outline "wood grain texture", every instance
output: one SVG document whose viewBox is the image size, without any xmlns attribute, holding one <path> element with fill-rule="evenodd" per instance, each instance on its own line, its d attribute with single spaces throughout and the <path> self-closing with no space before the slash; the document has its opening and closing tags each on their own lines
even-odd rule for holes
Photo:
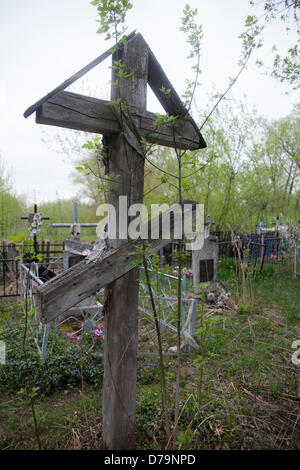
<svg viewBox="0 0 300 470">
<path fill-rule="evenodd" d="M 50 92 L 28 108 L 26 110 L 24 113 L 24 117 L 27 118 L 34 112 L 48 99 L 68 87 L 95 67 L 111 55 L 113 50 L 117 47 L 122 48 L 124 44 L 120 44 L 117 46 L 113 46 L 92 61 L 84 67 L 77 72 L 71 76 L 58 86 Z M 135 30 L 126 37 L 127 41 L 135 35 Z"/>
<path fill-rule="evenodd" d="M 102 409 L 103 420 L 103 442 L 106 449 L 128 450 L 134 448 L 135 435 L 136 381 L 138 328 L 138 268 L 133 266 L 133 262 L 140 262 L 140 254 L 130 254 L 144 243 L 141 239 L 127 242 L 118 238 L 109 241 L 109 247 L 106 251 L 99 242 L 92 255 L 39 288 L 37 294 L 39 317 L 44 322 L 49 322 L 58 315 L 71 308 L 103 287 L 106 287 L 105 316 L 104 371 Z M 119 98 L 128 105 L 129 121 L 134 123 L 138 131 L 136 137 L 140 135 L 149 142 L 173 147 L 175 143 L 183 149 L 197 149 L 207 146 L 195 123 L 184 107 L 162 68 L 142 36 L 134 32 L 126 38 L 128 42 L 113 51 L 112 83 L 119 79 L 119 87 L 111 87 L 111 101 Z M 112 52 L 111 48 L 61 84 L 25 111 L 26 118 L 36 110 L 36 122 L 96 133 L 104 134 L 108 155 L 106 167 L 107 174 L 118 178 L 118 182 L 108 196 L 108 202 L 114 206 L 118 220 L 123 217 L 127 226 L 130 221 L 127 213 L 119 213 L 119 198 L 126 195 L 128 206 L 143 202 L 144 182 L 144 157 L 136 146 L 129 143 L 123 133 L 122 119 L 116 120 L 117 114 L 103 101 L 62 91 L 67 87 L 109 56 Z M 146 111 L 147 82 L 168 114 L 178 117 L 178 129 L 154 128 L 155 115 Z M 130 76 L 125 79 L 117 77 L 115 64 L 119 59 L 125 67 L 125 72 L 131 72 Z M 160 250 L 169 240 L 149 240 L 152 250 Z M 172 92 L 167 96 L 159 89 L 164 87 Z"/>
<path fill-rule="evenodd" d="M 115 118 L 112 108 L 108 101 L 93 98 L 74 93 L 62 91 L 50 98 L 39 107 L 36 113 L 36 122 L 40 124 L 52 125 L 60 127 L 107 135 L 114 134 L 120 132 L 120 127 Z M 189 117 L 179 118 L 176 123 L 175 133 L 175 137 L 172 129 L 167 126 L 154 126 L 157 116 L 153 113 L 145 111 L 140 113 L 133 109 L 130 114 L 136 125 L 142 138 L 151 143 L 172 147 L 176 145 L 184 149 L 194 150 L 202 148 L 206 145 L 201 134 L 198 129 L 196 131 Z"/>
<path fill-rule="evenodd" d="M 204 139 L 199 130 L 197 125 L 183 104 L 177 93 L 157 59 L 150 48 L 147 44 L 149 58 L 148 81 L 149 85 L 166 112 L 170 115 L 186 119 L 194 130 L 194 131 L 199 137 L 199 148 L 205 148 L 206 144 Z M 162 90 L 170 90 L 170 93 L 166 94 Z M 181 149 L 184 149 L 183 145 Z"/>
<path fill-rule="evenodd" d="M 99 263 L 89 263 L 84 260 L 63 272 L 39 288 L 37 293 L 38 305 L 38 316 L 41 322 L 48 323 L 59 315 L 80 302 L 94 294 L 102 288 L 134 269 L 133 262 L 138 261 L 138 257 L 132 257 L 127 253 L 142 245 L 140 242 L 136 246 L 133 242 L 123 245 L 117 249 L 109 249 Z M 158 249 L 168 243 L 168 241 L 155 241 L 152 247 Z"/>
<path fill-rule="evenodd" d="M 136 421 L 136 385 L 138 334 L 138 270 L 136 267 L 109 285 L 106 290 L 106 301 L 107 309 L 104 326 L 105 335 L 104 354 L 104 369 L 102 403 L 103 439 L 105 448 L 112 450 L 125 450 L 134 449 Z M 118 182 L 108 196 L 108 202 L 114 206 L 119 217 L 119 197 L 128 196 L 128 207 L 135 203 L 142 203 L 143 199 L 144 179 L 144 158 L 130 145 L 121 133 L 107 137 L 110 154 L 107 167 L 108 174 L 118 175 Z M 118 88 L 112 86 L 111 93 L 111 101 L 119 98 L 130 106 L 130 112 L 145 112 L 146 108 L 148 64 L 148 55 L 143 38 L 138 34 L 129 41 L 122 50 L 116 52 L 112 57 L 114 65 L 114 60 L 120 60 L 124 65 L 126 72 L 132 73 L 128 79 L 120 79 Z M 112 84 L 117 80 L 116 71 L 113 67 L 112 72 Z M 120 246 L 123 241 L 116 240 L 112 243 L 116 248 Z M 125 225 L 129 220 L 126 214 L 121 214 L 125 219 Z M 129 250 L 125 250 L 130 259 Z"/>
<path fill-rule="evenodd" d="M 153 92 L 167 113 L 174 116 L 180 116 L 182 117 L 187 115 L 187 111 L 184 107 L 181 100 L 173 86 L 153 53 L 148 45 L 147 45 L 149 57 L 148 82 Z M 165 94 L 162 90 L 163 88 L 166 90 L 171 90 L 170 94 Z"/>
<path fill-rule="evenodd" d="M 128 241 L 117 248 L 107 248 L 104 252 L 103 248 L 104 244 L 100 243 L 95 247 L 95 252 L 93 252 L 82 261 L 74 266 L 61 273 L 44 284 L 37 289 L 38 311 L 38 317 L 44 323 L 48 323 L 61 314 L 97 292 L 100 289 L 104 287 L 133 269 L 141 262 L 141 256 L 138 251 L 146 240 L 148 248 L 154 253 L 171 241 L 167 239 L 145 240 L 150 235 L 150 230 L 154 233 L 158 233 L 160 238 L 162 235 L 162 221 L 170 212 L 170 234 L 173 238 L 174 230 L 174 223 L 175 219 L 172 211 L 167 211 L 148 222 L 142 225 L 141 230 L 143 237 L 135 240 Z M 195 201 L 183 201 L 183 204 L 188 204 L 186 212 L 186 221 L 190 217 L 194 222 L 196 205 Z M 92 247 L 88 244 L 77 243 L 73 241 L 68 241 L 68 248 L 73 249 L 79 246 L 85 246 Z M 97 249 L 101 256 L 95 256 Z"/>
<path fill-rule="evenodd" d="M 114 48 L 112 47 L 77 72 L 31 106 L 24 113 L 25 119 L 36 111 L 36 122 L 90 132 L 104 134 L 118 131 L 115 121 L 110 123 L 112 113 L 101 107 L 104 101 L 86 97 L 80 97 L 85 99 L 85 103 L 75 102 L 75 94 L 69 93 L 69 96 L 63 96 L 63 103 L 60 93 L 111 55 Z M 152 51 L 142 36 L 134 31 L 126 38 L 128 44 L 138 35 L 139 40 L 148 54 L 148 59 L 147 81 L 162 106 L 169 115 L 178 116 L 180 120 L 175 134 L 182 137 L 176 140 L 176 145 L 183 149 L 193 150 L 206 147 L 206 143 L 195 122 L 183 105 L 181 100 Z M 144 116 L 136 116 L 140 123 L 141 135 L 149 142 L 174 147 L 174 139 L 172 130 L 163 127 L 157 132 L 153 128 L 153 123 L 157 117 L 152 113 L 148 113 Z M 60 107 L 61 116 L 57 116 L 55 104 Z M 168 95 L 162 92 L 162 88 L 172 90 Z M 119 51 L 123 50 L 124 44 L 119 44 Z M 74 99 L 69 107 L 72 94 Z M 69 111 L 77 112 L 77 116 Z M 98 118 L 102 122 L 94 122 Z M 129 110 L 134 114 L 134 109 Z M 63 112 L 62 107 L 66 107 Z M 85 114 L 86 119 L 82 118 Z"/>
</svg>

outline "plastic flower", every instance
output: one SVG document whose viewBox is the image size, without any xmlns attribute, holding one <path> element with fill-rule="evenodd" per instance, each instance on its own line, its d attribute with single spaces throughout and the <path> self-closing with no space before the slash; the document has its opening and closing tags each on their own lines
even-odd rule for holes
<svg viewBox="0 0 300 470">
<path fill-rule="evenodd" d="M 76 332 L 74 332 L 70 335 L 70 339 L 77 341 L 81 341 L 81 337 L 80 339 L 76 334 Z"/>
<path fill-rule="evenodd" d="M 96 337 L 99 338 L 103 335 L 103 327 L 97 327 L 93 332 Z"/>
<path fill-rule="evenodd" d="M 185 272 L 186 276 L 189 278 L 193 278 L 193 271 L 191 269 L 187 269 Z"/>
</svg>

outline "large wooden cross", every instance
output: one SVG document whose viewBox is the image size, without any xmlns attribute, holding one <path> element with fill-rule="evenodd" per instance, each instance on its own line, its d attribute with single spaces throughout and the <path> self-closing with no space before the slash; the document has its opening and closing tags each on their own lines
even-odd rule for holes
<svg viewBox="0 0 300 470">
<path fill-rule="evenodd" d="M 50 93 L 26 110 L 25 118 L 36 111 L 36 123 L 46 124 L 103 134 L 109 154 L 107 161 L 107 173 L 118 177 L 113 190 L 109 195 L 108 202 L 114 205 L 118 219 L 119 196 L 127 196 L 129 206 L 135 203 L 142 203 L 144 187 L 144 159 L 138 136 L 149 142 L 173 147 L 177 145 L 184 149 L 198 149 L 207 146 L 195 123 L 183 106 L 181 101 L 149 47 L 141 35 L 134 32 L 128 36 L 125 44 L 120 44 L 115 48 L 107 51 L 56 88 Z M 106 285 L 103 398 L 102 402 L 104 447 L 108 449 L 129 449 L 134 447 L 136 395 L 136 368 L 138 327 L 138 269 L 133 267 L 132 262 L 135 256 L 130 254 L 136 246 L 134 241 L 113 240 L 108 249 L 103 248 L 100 241 L 91 256 L 47 283 L 38 290 L 39 313 L 42 321 L 48 322 L 58 315 Z M 113 65 L 116 60 L 121 60 L 127 72 L 131 73 L 130 77 L 119 80 L 119 87 L 111 86 L 111 101 L 120 98 L 127 106 L 129 125 L 124 129 L 116 108 L 105 101 L 68 92 L 63 90 L 98 64 L 112 53 Z M 157 128 L 153 125 L 158 117 L 154 114 L 146 111 L 147 82 L 167 113 L 177 117 L 176 133 L 168 126 Z M 159 249 L 169 242 L 164 240 L 150 240 L 153 251 Z M 116 81 L 116 71 L 112 66 L 112 84 Z M 170 90 L 169 94 L 163 91 Z"/>
</svg>

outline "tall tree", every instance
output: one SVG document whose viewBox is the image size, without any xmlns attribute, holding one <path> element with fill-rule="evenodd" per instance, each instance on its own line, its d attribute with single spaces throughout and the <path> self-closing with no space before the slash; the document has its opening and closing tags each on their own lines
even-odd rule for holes
<svg viewBox="0 0 300 470">
<path fill-rule="evenodd" d="M 255 8 L 256 15 L 250 15 L 246 18 L 245 25 L 245 31 L 241 36 L 244 46 L 254 33 L 257 39 L 255 48 L 263 46 L 264 40 L 264 35 L 268 25 L 276 24 L 278 27 L 278 34 L 276 38 L 277 42 L 273 45 L 272 52 L 272 64 L 268 68 L 262 60 L 257 59 L 257 65 L 264 68 L 265 73 L 276 78 L 290 85 L 295 89 L 300 87 L 300 66 L 299 59 L 300 37 L 300 26 L 299 22 L 300 4 L 300 0 L 265 0 L 262 2 L 259 0 L 250 0 L 250 4 Z M 287 50 L 281 50 L 281 43 L 280 39 L 286 32 L 290 33 L 291 42 Z M 280 25 L 282 30 L 280 31 Z"/>
<path fill-rule="evenodd" d="M 22 214 L 24 204 L 21 201 L 20 197 L 17 196 L 15 192 L 14 187 L 12 172 L 7 166 L 4 160 L 0 158 L 0 215 L 1 213 L 0 222 L 0 238 L 3 239 L 9 238 L 9 236 L 15 234 L 20 226 L 20 217 Z"/>
</svg>

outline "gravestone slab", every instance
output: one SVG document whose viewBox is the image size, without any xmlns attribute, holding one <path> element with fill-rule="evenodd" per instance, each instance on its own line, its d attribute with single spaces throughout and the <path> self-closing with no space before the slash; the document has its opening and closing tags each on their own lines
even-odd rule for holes
<svg viewBox="0 0 300 470">
<path fill-rule="evenodd" d="M 211 235 L 204 239 L 203 247 L 199 250 L 192 251 L 192 265 L 194 285 L 197 288 L 200 283 L 205 282 L 209 282 L 217 279 L 217 272 L 218 256 L 219 248 L 217 243 L 218 239 Z"/>
<path fill-rule="evenodd" d="M 65 243 L 65 249 L 63 255 L 63 264 L 64 270 L 65 270 L 73 266 L 83 260 L 86 256 L 86 254 L 82 254 L 85 250 L 89 250 L 92 251 L 93 247 L 93 245 L 88 243 L 81 242 L 74 240 L 66 240 Z"/>
</svg>

